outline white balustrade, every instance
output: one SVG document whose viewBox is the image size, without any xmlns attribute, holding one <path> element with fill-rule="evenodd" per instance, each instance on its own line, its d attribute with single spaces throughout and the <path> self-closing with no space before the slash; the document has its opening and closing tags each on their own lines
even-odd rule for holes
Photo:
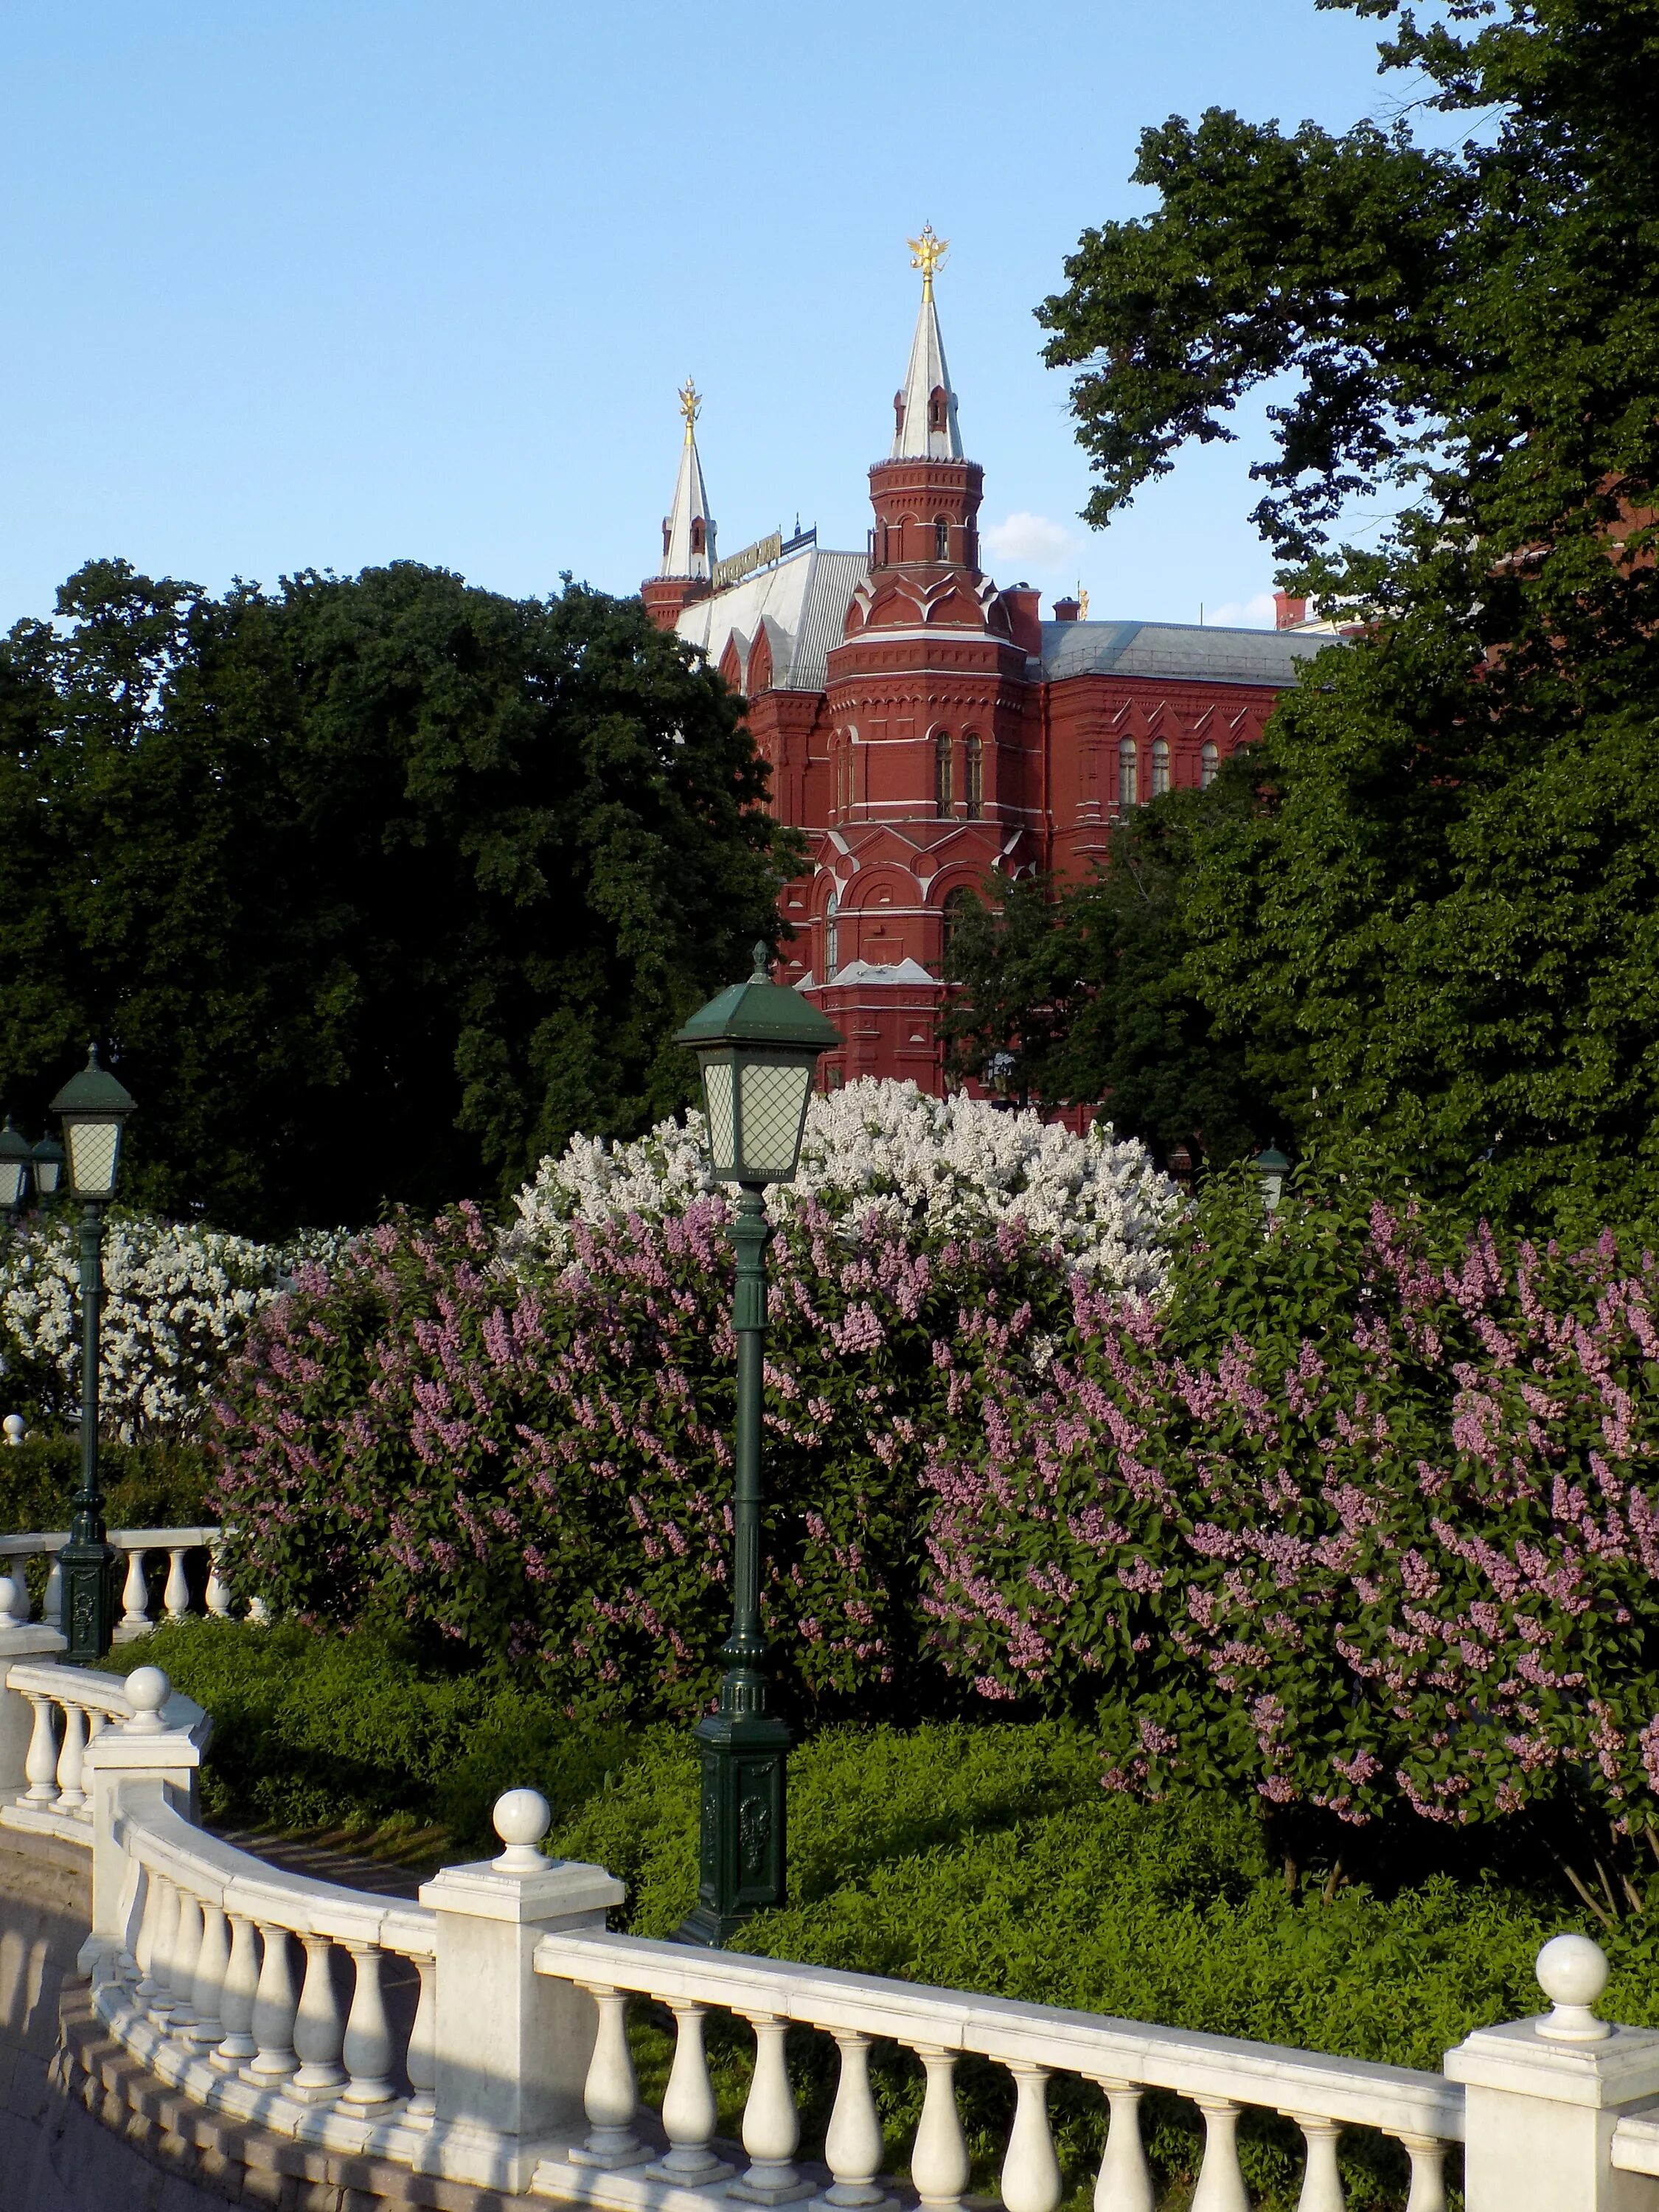
<svg viewBox="0 0 1659 2212">
<path fill-rule="evenodd" d="M 1094 2212 L 1155 2212 L 1155 2189 L 1141 2139 L 1139 2114 L 1141 2090 L 1132 2083 L 1106 2076 L 1097 2081 L 1108 2100 L 1109 2127 L 1093 2196 Z"/>
<path fill-rule="evenodd" d="M 252 2031 L 257 2053 L 244 2069 L 248 2080 L 259 2084 L 277 2084 L 298 2070 L 299 2062 L 293 2043 L 297 2006 L 290 1968 L 289 1931 L 280 1924 L 261 1923 L 262 1966 L 252 2011 Z"/>
<path fill-rule="evenodd" d="M 293 2077 L 292 2094 L 313 2099 L 332 2098 L 343 2085 L 346 2077 L 339 2062 L 343 2033 L 334 1990 L 331 1966 L 332 1946 L 328 1937 L 307 1932 L 301 1936 L 306 1962 L 302 1990 L 294 2022 L 293 2050 L 300 2063 Z"/>
<path fill-rule="evenodd" d="M 220 1570 L 224 1532 L 214 1526 L 184 1528 L 120 1529 L 110 1531 L 109 1542 L 125 1559 L 122 1586 L 122 1612 L 114 1631 L 114 1641 L 123 1644 L 150 1632 L 155 1625 L 150 1612 L 147 1570 L 151 1558 L 165 1551 L 168 1562 L 161 1607 L 168 1620 L 184 1620 L 191 1612 L 190 1558 L 205 1550 L 209 1565 L 202 1607 L 211 1618 L 230 1618 L 233 1607 Z M 62 1531 L 0 1536 L 0 1632 L 29 1625 L 33 1609 L 27 1588 L 30 1563 L 40 1557 L 49 1563 L 41 1611 L 41 1625 L 58 1627 L 61 1615 L 62 1591 L 59 1554 L 68 1538 Z M 251 1603 L 248 1618 L 269 1619 L 263 1603 Z"/>
<path fill-rule="evenodd" d="M 352 2002 L 343 2044 L 343 2055 L 348 2078 L 341 2100 L 343 2107 L 362 2112 L 382 2111 L 392 2105 L 396 2094 L 392 2076 L 394 2056 L 381 1979 L 381 1951 L 376 1944 L 348 1942 L 345 1947 L 353 1962 L 355 1978 Z"/>
<path fill-rule="evenodd" d="M 125 1640 L 147 1633 L 150 1627 L 146 1569 L 146 1554 L 143 1547 L 133 1547 L 126 1553 L 127 1562 L 123 1589 L 123 1615 L 116 1632 Z"/>
<path fill-rule="evenodd" d="M 824 2199 L 830 2204 L 858 2212 L 887 2204 L 886 2192 L 878 2185 L 884 2150 L 883 2133 L 870 2082 L 868 2063 L 870 2038 L 854 2030 L 835 2030 L 840 2063 L 836 2100 L 825 2139 L 825 2160 L 833 2178 Z"/>
<path fill-rule="evenodd" d="M 811 2187 L 792 2162 L 799 2141 L 799 2120 L 788 2077 L 786 2051 L 787 2019 L 767 2013 L 748 2014 L 756 2038 L 755 2062 L 742 2124 L 743 2144 L 750 2161 L 747 2172 L 728 2188 L 728 2196 L 767 2205 L 778 2205 L 811 2193 Z"/>
<path fill-rule="evenodd" d="M 708 2069 L 704 2042 L 705 2007 L 693 2002 L 674 2002 L 672 2008 L 676 2023 L 675 2052 L 661 2110 L 662 2124 L 671 2148 L 649 2173 L 679 2185 L 705 2185 L 729 2175 L 732 2169 L 711 2149 L 718 2119 L 717 2104 Z"/>
<path fill-rule="evenodd" d="M 586 1984 L 598 2008 L 597 2031 L 584 2087 L 584 2111 L 589 2127 L 583 2148 L 574 2155 L 582 2164 L 610 2168 L 635 2164 L 650 2154 L 641 2145 L 632 2126 L 637 2106 L 637 2085 L 628 2041 L 625 1996 L 605 1984 Z"/>
<path fill-rule="evenodd" d="M 413 1954 L 419 1978 L 418 2000 L 405 2057 L 405 2069 L 412 2092 L 405 2117 L 420 2120 L 429 2119 L 435 2112 L 435 1960 L 431 1954 Z"/>
<path fill-rule="evenodd" d="M 970 2163 L 958 2111 L 954 2082 L 955 2056 L 945 2048 L 925 2044 L 915 2046 L 926 2072 L 924 2100 L 912 2153 L 912 2176 L 924 2212 L 957 2212 L 969 2177 Z"/>
</svg>

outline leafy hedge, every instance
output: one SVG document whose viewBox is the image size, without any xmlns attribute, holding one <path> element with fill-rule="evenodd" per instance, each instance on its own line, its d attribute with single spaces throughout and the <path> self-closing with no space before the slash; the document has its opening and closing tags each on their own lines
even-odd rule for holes
<svg viewBox="0 0 1659 2212">
<path fill-rule="evenodd" d="M 214 1466 L 200 1445 L 173 1443 L 123 1444 L 104 1442 L 99 1450 L 106 1497 L 106 1520 L 112 1528 L 191 1527 L 213 1519 L 207 1498 Z M 0 1534 L 66 1530 L 80 1474 L 79 1437 L 60 1434 L 29 1436 L 20 1447 L 0 1447 Z"/>
</svg>

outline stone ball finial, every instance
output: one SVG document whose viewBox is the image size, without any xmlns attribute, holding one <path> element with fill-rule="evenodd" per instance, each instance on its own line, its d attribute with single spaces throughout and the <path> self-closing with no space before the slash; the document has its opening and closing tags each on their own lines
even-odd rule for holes
<svg viewBox="0 0 1659 2212">
<path fill-rule="evenodd" d="M 0 1574 L 0 1629 L 15 1628 L 27 1626 L 29 1607 L 26 1588 L 21 1577 Z"/>
<path fill-rule="evenodd" d="M 1610 1970 L 1605 1953 L 1593 1939 L 1581 1934 L 1565 1933 L 1549 1940 L 1539 1952 L 1535 1969 L 1538 1983 L 1554 2006 L 1551 2014 L 1538 2022 L 1536 2033 L 1544 2039 L 1565 2042 L 1589 2042 L 1604 2039 L 1613 2033 L 1611 2025 L 1597 2019 L 1592 2008 L 1607 1985 Z"/>
<path fill-rule="evenodd" d="M 492 1811 L 492 1823 L 505 1849 L 491 1863 L 497 1871 L 521 1874 L 540 1872 L 548 1863 L 538 1847 L 551 1825 L 551 1812 L 547 1800 L 538 1791 L 528 1787 L 508 1790 L 497 1799 Z"/>
<path fill-rule="evenodd" d="M 27 1434 L 25 1417 L 19 1413 L 14 1413 L 5 1416 L 0 1426 L 3 1431 L 7 1446 L 21 1446 Z"/>
<path fill-rule="evenodd" d="M 172 1685 L 167 1674 L 159 1668 L 149 1666 L 137 1668 L 127 1679 L 127 1691 L 133 1713 L 124 1727 L 130 1732 L 152 1735 L 164 1732 L 166 1725 L 161 1715 L 172 1694 Z"/>
</svg>

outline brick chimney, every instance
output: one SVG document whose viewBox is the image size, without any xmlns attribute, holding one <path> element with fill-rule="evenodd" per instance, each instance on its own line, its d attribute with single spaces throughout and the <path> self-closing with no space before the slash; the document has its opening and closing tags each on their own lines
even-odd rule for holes
<svg viewBox="0 0 1659 2212">
<path fill-rule="evenodd" d="M 1024 581 L 1018 585 L 1004 590 L 1000 595 L 1010 618 L 1010 628 L 1013 642 L 1029 655 L 1040 655 L 1042 648 L 1040 593 Z"/>
<path fill-rule="evenodd" d="M 1053 619 L 1059 623 L 1074 623 L 1080 617 L 1080 602 L 1077 598 L 1068 595 L 1057 599 L 1053 604 Z"/>
</svg>

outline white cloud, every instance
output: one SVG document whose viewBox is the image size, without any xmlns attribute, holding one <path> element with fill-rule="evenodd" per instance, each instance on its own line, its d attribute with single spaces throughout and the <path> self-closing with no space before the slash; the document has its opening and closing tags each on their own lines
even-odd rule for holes
<svg viewBox="0 0 1659 2212">
<path fill-rule="evenodd" d="M 1041 569 L 1053 569 L 1066 560 L 1075 548 L 1072 532 L 1064 526 L 1038 514 L 1021 510 L 1010 514 L 1005 521 L 987 526 L 982 532 L 984 544 L 999 566 L 1025 564 Z"/>
<path fill-rule="evenodd" d="M 1229 602 L 1205 609 L 1204 618 L 1206 624 L 1220 627 L 1274 628 L 1276 624 L 1276 607 L 1273 593 L 1262 591 L 1244 602 Z"/>
</svg>

